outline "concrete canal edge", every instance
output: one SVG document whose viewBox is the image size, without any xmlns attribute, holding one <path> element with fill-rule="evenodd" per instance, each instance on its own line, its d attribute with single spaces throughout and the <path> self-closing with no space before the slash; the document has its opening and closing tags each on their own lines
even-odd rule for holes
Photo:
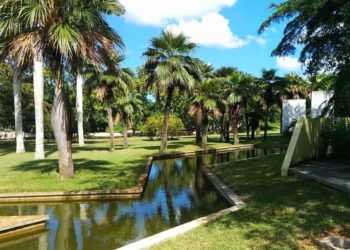
<svg viewBox="0 0 350 250">
<path fill-rule="evenodd" d="M 213 185 L 217 191 L 217 192 L 232 206 L 228 208 L 220 211 L 197 219 L 181 225 L 170 229 L 149 237 L 143 239 L 122 247 L 117 250 L 125 250 L 146 249 L 167 240 L 175 238 L 200 226 L 205 224 L 218 218 L 239 210 L 246 206 L 246 203 L 225 184 L 214 174 L 210 170 L 208 167 L 203 167 L 202 171 L 204 174 Z"/>
<path fill-rule="evenodd" d="M 0 216 L 0 241 L 6 240 L 6 239 L 20 236 L 45 230 L 46 224 L 50 217 L 46 215 L 37 215 L 35 216 Z"/>
<path fill-rule="evenodd" d="M 141 198 L 146 186 L 153 161 L 158 160 L 187 157 L 199 156 L 207 154 L 220 153 L 224 153 L 239 150 L 246 150 L 251 149 L 255 146 L 252 144 L 245 145 L 241 145 L 230 147 L 226 147 L 214 149 L 207 149 L 195 151 L 191 151 L 182 153 L 174 153 L 150 156 L 147 160 L 144 172 L 139 178 L 135 187 L 127 189 L 101 190 L 82 191 L 60 192 L 37 192 L 15 193 L 10 193 L 0 194 L 0 204 L 7 204 L 33 202 L 75 201 L 103 200 L 124 199 L 137 199 Z"/>
</svg>

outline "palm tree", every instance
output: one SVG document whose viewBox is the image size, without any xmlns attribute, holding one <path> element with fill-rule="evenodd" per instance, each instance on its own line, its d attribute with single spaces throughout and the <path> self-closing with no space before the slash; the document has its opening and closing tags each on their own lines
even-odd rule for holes
<svg viewBox="0 0 350 250">
<path fill-rule="evenodd" d="M 99 100 L 105 104 L 107 108 L 108 124 L 110 136 L 110 152 L 115 151 L 114 136 L 114 127 L 113 110 L 118 103 L 117 103 L 119 99 L 119 105 L 123 107 L 125 99 L 123 99 L 128 97 L 128 91 L 132 83 L 133 77 L 133 73 L 130 69 L 126 68 L 121 68 L 120 63 L 125 59 L 121 56 L 117 55 L 111 59 L 114 61 L 114 66 L 109 68 L 105 71 L 101 73 L 97 72 L 96 71 L 95 76 L 90 78 L 87 83 L 96 93 Z"/>
<path fill-rule="evenodd" d="M 196 140 L 196 144 L 201 146 L 202 142 L 202 138 L 203 140 L 202 134 L 203 112 L 201 100 L 196 98 L 197 96 L 201 95 L 201 87 L 203 82 L 202 81 L 198 81 L 195 85 L 195 86 L 191 92 L 192 96 L 191 104 L 190 108 L 189 113 L 191 116 L 195 116 L 195 120 Z M 213 74 L 213 68 L 212 66 L 201 61 L 200 62 L 201 66 L 201 70 L 202 80 L 205 79 L 211 79 L 214 77 Z"/>
<path fill-rule="evenodd" d="M 22 88 L 20 76 L 21 74 L 21 70 L 18 66 L 14 66 L 13 73 L 13 86 L 14 100 L 15 118 L 15 122 L 16 144 L 16 153 L 21 153 L 25 152 L 24 139 L 23 125 L 22 106 Z"/>
<path fill-rule="evenodd" d="M 81 71 L 81 70 L 78 69 L 76 75 L 76 108 L 77 112 L 78 130 L 78 143 L 80 147 L 84 146 L 84 137 L 83 118 L 83 75 Z"/>
<path fill-rule="evenodd" d="M 41 71 L 43 67 L 43 61 L 47 62 L 55 77 L 56 86 L 51 117 L 53 130 L 59 153 L 59 169 L 61 178 L 72 178 L 74 174 L 71 146 L 72 135 L 71 128 L 70 105 L 64 90 L 64 83 L 62 79 L 65 67 L 74 64 L 76 58 L 81 58 L 85 61 L 90 61 L 96 65 L 105 61 L 105 55 L 112 53 L 116 45 L 122 46 L 121 38 L 112 29 L 104 19 L 104 14 L 113 14 L 120 15 L 124 11 L 118 2 L 111 0 L 89 1 L 64 1 L 52 0 L 48 1 L 38 0 L 1 0 L 0 11 L 5 18 L 10 29 L 6 29 L 4 41 L 8 44 L 10 56 L 17 59 L 17 65 L 24 65 L 27 58 L 34 58 L 34 70 L 39 82 L 41 82 Z M 43 88 L 39 87 L 38 96 L 43 92 Z M 13 28 L 12 19 L 17 27 Z"/>
<path fill-rule="evenodd" d="M 264 139 L 266 142 L 267 138 L 267 132 L 268 128 L 269 120 L 270 109 L 275 102 L 275 92 L 276 74 L 276 70 L 273 69 L 269 70 L 264 69 L 263 68 L 261 81 L 262 81 L 264 93 L 262 94 L 264 106 L 265 116 L 264 121 L 265 119 L 264 130 Z"/>
<path fill-rule="evenodd" d="M 194 43 L 189 42 L 183 34 L 176 35 L 168 31 L 163 31 L 159 37 L 151 39 L 151 46 L 143 54 L 148 58 L 143 68 L 145 76 L 145 89 L 151 90 L 156 88 L 156 92 L 162 92 L 166 93 L 166 103 L 164 109 L 164 117 L 161 144 L 160 149 L 161 153 L 167 149 L 168 129 L 169 116 L 173 99 L 176 89 L 185 90 L 191 89 L 200 78 L 200 74 L 199 65 L 196 59 L 191 58 L 190 54 L 196 46 Z"/>
<path fill-rule="evenodd" d="M 216 117 L 220 115 L 217 108 L 217 100 L 220 99 L 218 89 L 219 91 L 219 82 L 214 79 L 206 78 L 199 85 L 199 89 L 198 93 L 195 97 L 193 103 L 196 103 L 202 112 L 202 125 L 201 129 L 202 135 L 202 140 L 201 145 L 203 148 L 207 148 L 208 138 L 209 116 L 212 111 Z"/>
<path fill-rule="evenodd" d="M 129 94 L 128 95 L 119 97 L 116 102 L 115 107 L 115 108 L 117 115 L 117 120 L 121 122 L 123 126 L 123 146 L 124 148 L 128 148 L 128 125 L 132 123 L 132 115 L 138 110 L 140 110 L 142 102 L 141 99 L 138 98 Z"/>
</svg>

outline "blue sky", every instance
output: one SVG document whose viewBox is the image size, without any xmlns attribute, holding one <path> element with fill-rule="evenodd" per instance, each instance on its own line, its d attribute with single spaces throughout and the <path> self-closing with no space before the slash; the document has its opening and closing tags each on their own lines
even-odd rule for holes
<svg viewBox="0 0 350 250">
<path fill-rule="evenodd" d="M 124 66 L 135 69 L 143 64 L 144 60 L 142 53 L 149 44 L 150 37 L 158 36 L 163 29 L 169 29 L 175 32 L 182 32 L 199 45 L 193 55 L 211 64 L 216 68 L 223 66 L 231 66 L 236 67 L 240 70 L 259 76 L 262 68 L 276 68 L 280 75 L 291 72 L 302 74 L 301 66 L 297 61 L 297 55 L 284 58 L 277 58 L 271 57 L 271 52 L 281 40 L 284 24 L 274 25 L 262 35 L 258 36 L 257 31 L 260 25 L 272 12 L 268 7 L 273 0 L 146 0 L 120 0 L 126 10 L 126 15 L 122 17 L 109 17 L 108 21 L 122 36 L 126 45 Z"/>
</svg>

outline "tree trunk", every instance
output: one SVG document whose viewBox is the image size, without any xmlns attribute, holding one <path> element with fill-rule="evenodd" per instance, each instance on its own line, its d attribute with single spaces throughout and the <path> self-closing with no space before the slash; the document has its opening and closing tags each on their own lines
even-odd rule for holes
<svg viewBox="0 0 350 250">
<path fill-rule="evenodd" d="M 121 121 L 123 122 L 123 144 L 124 148 L 128 148 L 128 133 L 127 128 L 128 130 L 127 121 L 123 121 L 125 120 Z"/>
<path fill-rule="evenodd" d="M 45 159 L 44 148 L 44 116 L 43 107 L 44 85 L 44 65 L 42 52 L 40 48 L 36 44 L 35 49 L 33 72 L 33 79 L 34 91 L 35 113 L 35 128 L 36 134 L 35 139 L 36 137 L 35 144 L 35 159 Z"/>
<path fill-rule="evenodd" d="M 79 146 L 82 147 L 84 146 L 84 138 L 83 119 L 83 77 L 79 70 L 78 70 L 77 74 L 76 91 L 76 108 L 77 112 L 78 130 L 78 138 Z"/>
<path fill-rule="evenodd" d="M 220 120 L 221 129 L 220 130 L 220 141 L 223 142 L 225 141 L 225 114 L 222 114 Z"/>
<path fill-rule="evenodd" d="M 267 135 L 269 119 L 269 108 L 267 108 L 266 111 L 265 119 L 264 132 L 264 141 L 267 141 Z"/>
<path fill-rule="evenodd" d="M 165 107 L 164 116 L 163 126 L 162 137 L 161 141 L 160 152 L 163 152 L 167 150 L 168 131 L 169 116 L 170 114 L 171 107 L 173 95 L 174 88 L 170 88 L 169 90 L 168 88 L 168 94 L 166 103 Z"/>
<path fill-rule="evenodd" d="M 21 72 L 19 68 L 15 66 L 13 74 L 13 87 L 14 99 L 15 119 L 15 123 L 16 143 L 16 153 L 21 153 L 25 152 L 24 139 L 23 127 L 22 108 L 22 89 L 20 79 L 20 74 Z"/>
<path fill-rule="evenodd" d="M 226 120 L 225 123 L 225 141 L 228 143 L 230 143 L 230 124 L 228 120 Z"/>
<path fill-rule="evenodd" d="M 245 118 L 246 128 L 246 136 L 248 137 L 246 137 L 248 141 L 250 138 L 250 129 L 249 118 L 246 114 Z"/>
<path fill-rule="evenodd" d="M 199 145 L 201 144 L 202 137 L 201 132 L 202 116 L 203 116 L 201 107 L 197 107 L 196 113 L 195 114 L 196 130 L 196 144 Z"/>
<path fill-rule="evenodd" d="M 234 141 L 234 145 L 238 145 L 240 143 L 239 139 L 238 128 L 237 124 L 234 123 L 232 126 L 233 137 Z"/>
<path fill-rule="evenodd" d="M 64 90 L 62 82 L 62 75 L 61 70 L 57 70 L 56 75 L 56 82 L 55 93 L 51 115 L 51 122 L 53 131 L 58 149 L 59 159 L 59 171 L 61 179 L 74 178 L 74 169 L 72 155 L 72 140 L 71 117 L 71 108 L 67 97 Z"/>
<path fill-rule="evenodd" d="M 203 116 L 204 116 L 203 119 L 203 123 L 202 138 L 202 142 L 201 146 L 204 148 L 208 147 L 207 146 L 208 140 L 208 125 L 209 127 L 208 116 L 206 112 L 205 112 Z"/>
<path fill-rule="evenodd" d="M 114 136 L 114 125 L 113 121 L 112 108 L 110 107 L 108 107 L 107 111 L 108 119 L 108 123 L 110 135 L 110 152 L 114 152 L 115 151 Z"/>
</svg>

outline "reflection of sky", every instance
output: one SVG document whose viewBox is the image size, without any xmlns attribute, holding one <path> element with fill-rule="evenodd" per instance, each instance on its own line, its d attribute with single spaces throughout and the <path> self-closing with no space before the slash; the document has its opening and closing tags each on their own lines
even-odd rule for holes
<svg viewBox="0 0 350 250">
<path fill-rule="evenodd" d="M 123 240 L 123 242 L 119 242 L 120 245 L 137 240 L 159 232 L 153 232 L 149 224 L 152 219 L 159 224 L 153 225 L 158 230 L 164 230 L 172 226 L 171 223 L 179 224 L 196 218 L 204 213 L 211 213 L 216 211 L 225 207 L 224 203 L 210 190 L 210 186 L 206 186 L 204 194 L 197 189 L 196 176 L 202 172 L 200 171 L 196 173 L 196 158 L 188 158 L 163 161 L 155 161 L 152 166 L 144 196 L 141 200 L 131 201 L 116 201 L 73 203 L 63 203 L 69 205 L 72 210 L 73 222 L 74 229 L 70 232 L 75 234 L 75 237 L 68 238 L 78 241 L 73 244 L 79 249 L 85 249 L 91 241 L 97 241 L 102 244 L 108 245 L 107 249 L 117 247 L 115 242 L 117 237 L 110 238 L 113 233 L 113 228 L 118 228 L 118 222 L 121 226 L 126 225 L 125 233 L 131 231 L 136 233 Z M 55 204 L 45 204 L 46 212 L 50 217 L 48 225 L 49 234 L 48 235 L 49 248 L 53 249 L 57 240 L 61 240 L 62 237 L 57 234 L 60 222 L 65 215 L 59 213 L 59 207 L 61 203 Z M 229 161 L 274 153 L 277 151 L 271 150 L 254 149 L 243 152 L 235 152 L 212 156 L 203 156 L 208 158 L 209 162 L 216 162 Z M 1 206 L 0 211 L 12 211 L 14 216 L 20 207 L 23 214 L 36 214 L 38 211 L 38 206 L 34 205 L 21 205 L 19 206 Z M 213 200 L 206 200 L 210 191 L 215 196 Z M 169 211 L 174 211 L 174 221 L 170 217 L 172 213 Z M 125 219 L 127 219 L 130 223 L 125 224 Z M 168 173 L 168 177 L 164 176 L 164 173 Z M 165 180 L 169 180 L 166 187 Z M 167 204 L 167 197 L 171 199 Z M 172 203 L 172 208 L 167 207 Z M 118 209 L 114 212 L 110 209 Z"/>
</svg>

